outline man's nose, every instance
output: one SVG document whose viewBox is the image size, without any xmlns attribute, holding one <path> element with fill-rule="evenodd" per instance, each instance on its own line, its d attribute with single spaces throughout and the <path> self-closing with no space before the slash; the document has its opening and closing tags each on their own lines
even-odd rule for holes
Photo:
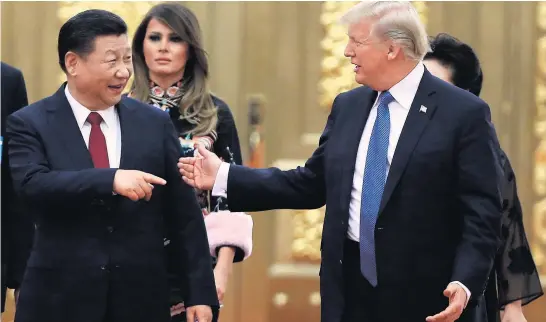
<svg viewBox="0 0 546 322">
<path fill-rule="evenodd" d="M 130 78 L 131 74 L 131 70 L 128 66 L 124 66 L 120 68 L 116 74 L 116 77 L 126 79 Z"/>
<path fill-rule="evenodd" d="M 347 44 L 344 50 L 344 56 L 347 57 L 352 57 L 354 56 L 354 52 L 350 46 L 351 45 Z"/>
</svg>

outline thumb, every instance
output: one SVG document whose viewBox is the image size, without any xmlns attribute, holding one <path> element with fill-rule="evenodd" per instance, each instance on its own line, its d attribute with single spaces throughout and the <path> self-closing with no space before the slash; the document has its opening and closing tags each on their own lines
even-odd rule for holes
<svg viewBox="0 0 546 322">
<path fill-rule="evenodd" d="M 211 152 L 204 147 L 204 145 L 200 144 L 196 144 L 196 148 L 197 148 L 199 154 L 205 159 L 206 159 L 210 156 Z"/>
<path fill-rule="evenodd" d="M 451 298 L 452 295 L 456 293 L 457 289 L 455 285 L 451 284 L 444 290 L 444 292 L 443 293 L 445 297 Z"/>
</svg>

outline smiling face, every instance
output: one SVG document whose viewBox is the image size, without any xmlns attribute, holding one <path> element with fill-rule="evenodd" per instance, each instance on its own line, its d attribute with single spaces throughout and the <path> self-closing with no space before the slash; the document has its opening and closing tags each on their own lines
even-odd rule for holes
<svg viewBox="0 0 546 322">
<path fill-rule="evenodd" d="M 69 79 L 69 85 L 71 89 L 74 86 L 77 92 L 77 97 L 80 102 L 89 109 L 98 110 L 105 109 L 118 103 L 121 99 L 122 93 L 128 81 L 132 74 L 132 65 L 131 50 L 126 33 L 118 36 L 117 35 L 99 36 L 94 40 L 94 50 L 88 54 L 81 56 L 72 52 L 68 52 L 65 57 L 65 62 Z"/>
<path fill-rule="evenodd" d="M 153 80 L 168 78 L 178 80 L 182 78 L 188 58 L 188 44 L 168 26 L 155 18 L 152 18 L 147 27 L 145 38 L 143 44 L 143 51 L 146 64 L 149 70 L 150 77 Z"/>
</svg>

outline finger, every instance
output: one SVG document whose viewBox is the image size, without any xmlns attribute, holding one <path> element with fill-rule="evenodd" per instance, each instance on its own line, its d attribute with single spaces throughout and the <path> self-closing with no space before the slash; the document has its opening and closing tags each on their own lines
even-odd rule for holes
<svg viewBox="0 0 546 322">
<path fill-rule="evenodd" d="M 431 317 L 427 317 L 426 321 L 428 322 L 449 321 L 448 318 L 454 316 L 457 310 L 456 310 L 455 306 L 450 304 L 445 310 Z"/>
<path fill-rule="evenodd" d="M 210 153 L 205 147 L 203 144 L 196 144 L 197 151 L 198 151 L 201 156 L 201 157 L 206 159 L 209 155 Z"/>
<path fill-rule="evenodd" d="M 206 310 L 198 310 L 196 314 L 197 316 L 197 320 L 200 322 L 211 322 L 211 317 Z"/>
<path fill-rule="evenodd" d="M 157 176 L 148 173 L 144 173 L 143 177 L 146 182 L 151 184 L 164 185 L 166 184 L 166 180 Z"/>
<path fill-rule="evenodd" d="M 186 172 L 190 172 L 193 173 L 195 169 L 195 167 L 196 166 L 192 165 L 183 164 L 181 168 L 179 169 L 186 171 Z"/>
<path fill-rule="evenodd" d="M 180 174 L 181 172 L 182 176 L 188 177 L 190 179 L 194 179 L 194 175 L 193 171 L 189 171 L 185 169 L 180 169 Z"/>
<path fill-rule="evenodd" d="M 190 179 L 184 176 L 182 178 L 184 182 L 192 187 L 196 187 L 196 185 L 195 180 Z"/>
<path fill-rule="evenodd" d="M 136 202 L 137 201 L 140 199 L 135 191 L 132 190 L 128 192 L 126 196 L 127 197 L 131 200 Z"/>
<path fill-rule="evenodd" d="M 181 164 L 194 164 L 196 160 L 196 158 L 194 157 L 182 157 L 177 161 L 179 161 L 178 163 L 179 167 Z"/>
<path fill-rule="evenodd" d="M 196 319 L 195 310 L 192 310 L 191 308 L 189 309 L 188 309 L 186 313 L 187 321 L 188 322 L 195 322 Z"/>
<path fill-rule="evenodd" d="M 134 186 L 133 191 L 137 194 L 138 198 L 139 199 L 140 199 L 144 198 L 146 194 L 145 193 L 137 182 L 135 188 Z"/>
<path fill-rule="evenodd" d="M 443 293 L 445 297 L 446 297 L 450 298 L 454 293 L 455 295 L 456 290 L 455 290 L 450 287 L 449 287 L 445 289 Z"/>
<path fill-rule="evenodd" d="M 171 316 L 180 314 L 184 312 L 185 310 L 184 304 L 182 303 L 176 305 L 172 307 L 171 308 Z"/>
<path fill-rule="evenodd" d="M 151 199 L 152 195 L 152 190 L 153 186 L 143 180 L 139 180 L 138 183 L 139 183 L 139 187 L 143 190 L 145 194 L 144 198 L 147 202 L 148 201 Z"/>
</svg>

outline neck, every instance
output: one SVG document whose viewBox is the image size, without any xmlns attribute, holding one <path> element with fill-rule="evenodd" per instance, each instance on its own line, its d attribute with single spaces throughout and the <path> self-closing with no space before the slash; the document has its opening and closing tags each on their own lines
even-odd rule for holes
<svg viewBox="0 0 546 322">
<path fill-rule="evenodd" d="M 401 61 L 397 66 L 393 66 L 392 70 L 382 74 L 386 76 L 381 80 L 380 79 L 379 86 L 374 90 L 380 91 L 384 91 L 388 90 L 398 83 L 410 74 L 412 70 L 416 67 L 419 62 L 417 61 Z"/>
<path fill-rule="evenodd" d="M 168 89 L 170 87 L 177 82 L 182 79 L 183 71 L 182 74 L 164 75 L 160 76 L 152 73 L 148 74 L 150 75 L 150 80 L 157 84 L 159 86 L 164 90 Z"/>
<path fill-rule="evenodd" d="M 91 99 L 88 98 L 83 91 L 78 90 L 78 87 L 74 84 L 69 81 L 68 80 L 67 85 L 66 85 L 71 96 L 79 103 L 83 106 L 92 111 L 98 111 L 107 109 L 110 106 L 104 106 L 104 104 L 99 104 Z"/>
</svg>

